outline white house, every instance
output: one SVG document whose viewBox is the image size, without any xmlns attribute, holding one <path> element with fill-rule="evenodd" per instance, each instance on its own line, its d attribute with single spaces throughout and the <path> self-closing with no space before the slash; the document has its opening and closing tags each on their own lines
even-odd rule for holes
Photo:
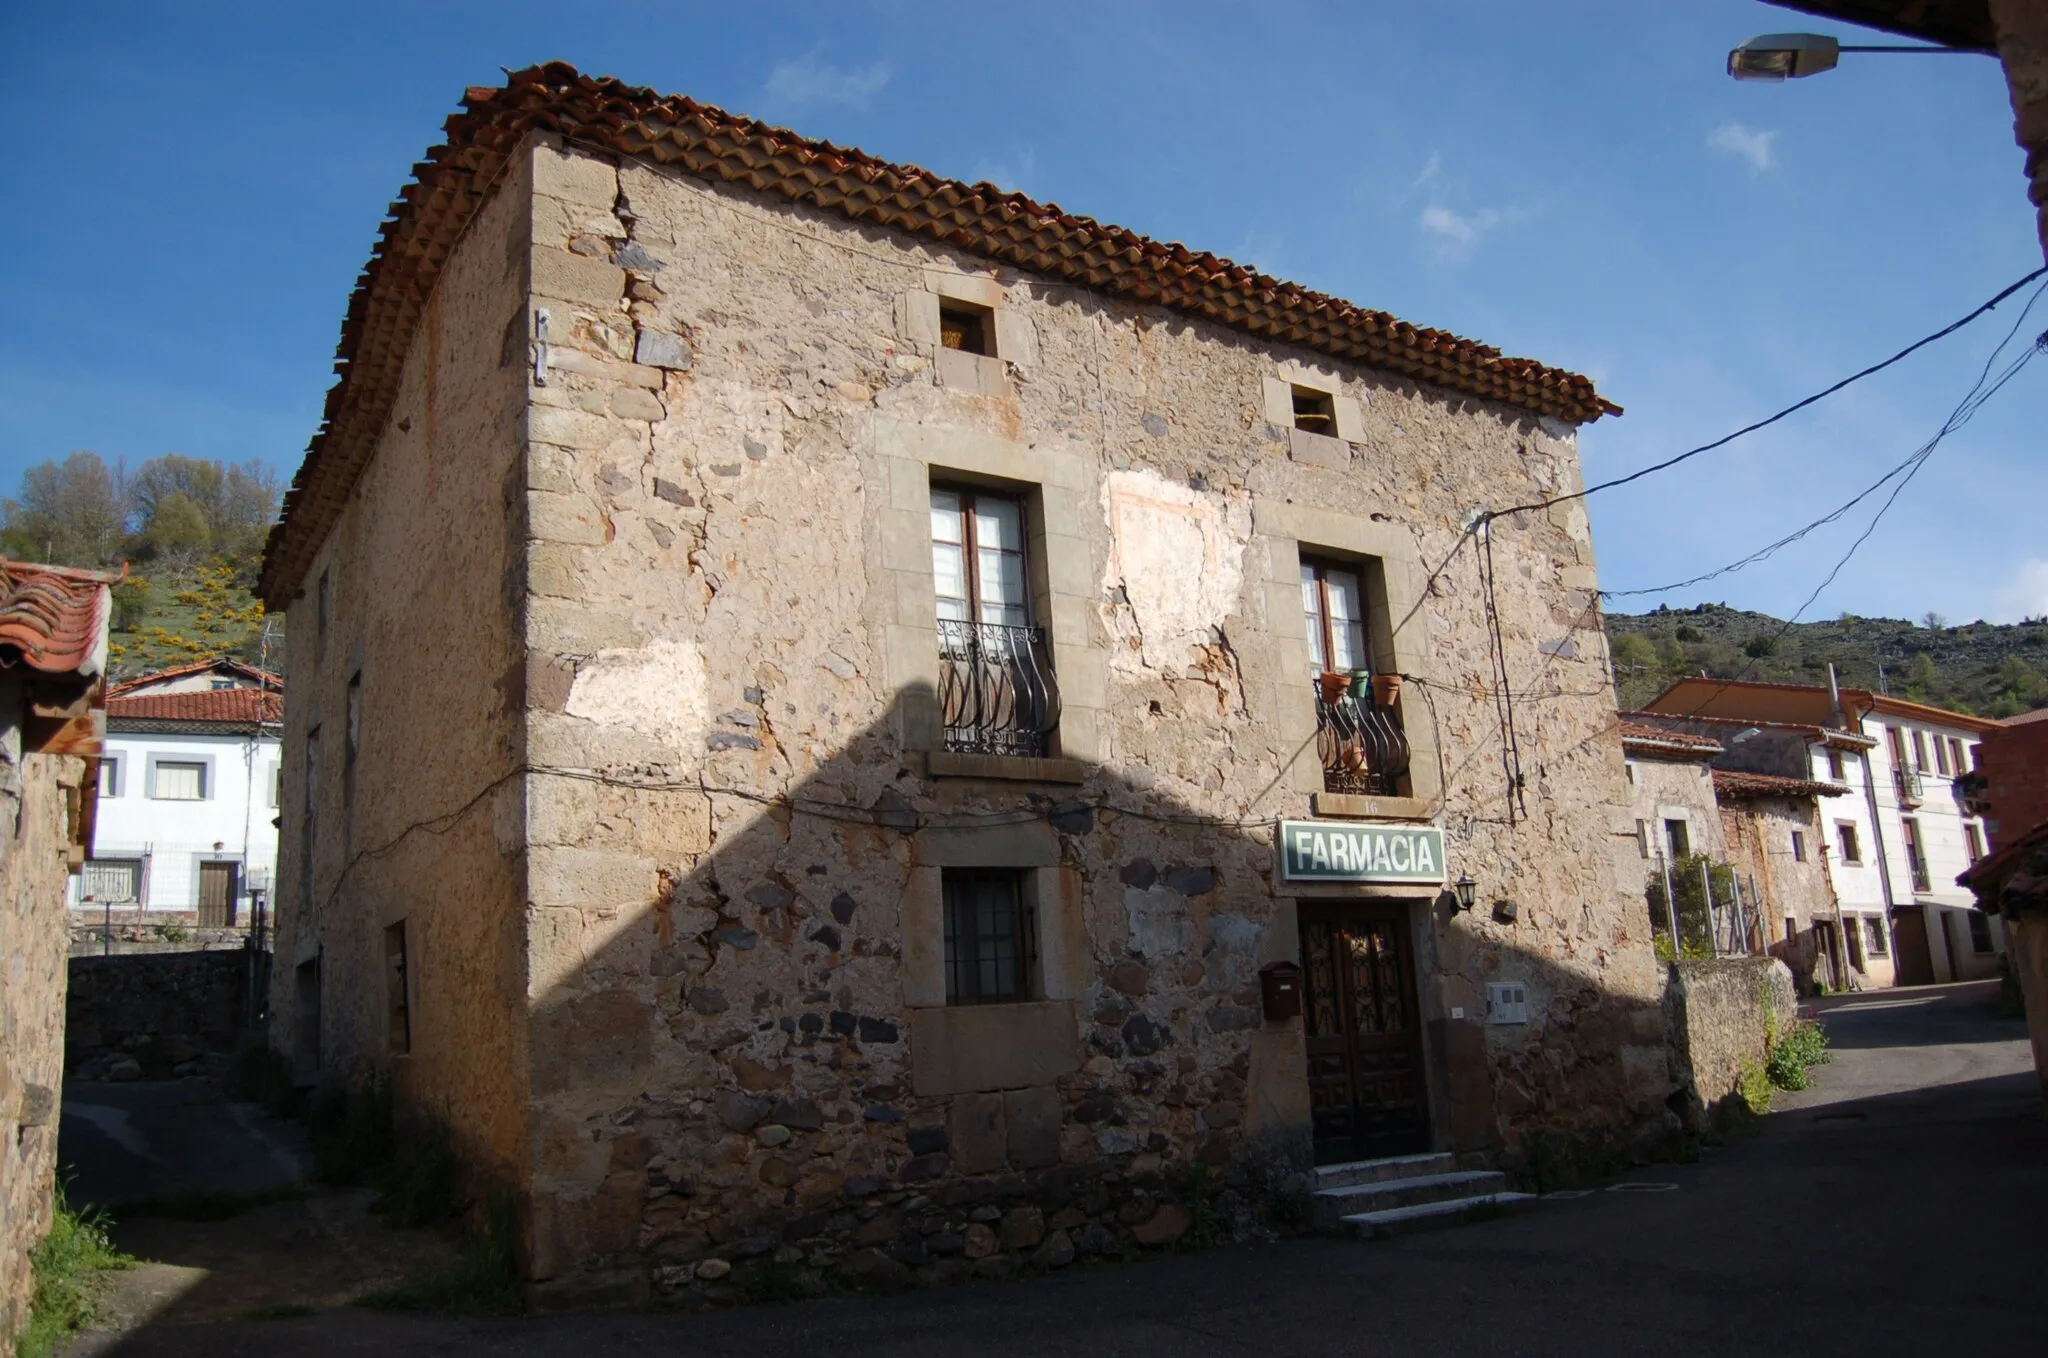
<svg viewBox="0 0 2048 1358">
<path fill-rule="evenodd" d="M 94 846 L 84 872 L 73 880 L 72 906 L 98 920 L 189 914 L 200 927 L 247 926 L 256 896 L 267 901 L 276 863 L 281 684 L 275 676 L 225 658 L 152 674 L 116 686 L 109 691 Z"/>
<path fill-rule="evenodd" d="M 1974 767 L 1976 743 L 1998 723 L 1863 690 L 1697 678 L 1678 681 L 1647 706 L 1653 712 L 1723 736 L 1724 741 L 1763 748 L 1789 732 L 1803 736 L 1802 766 L 1810 778 L 1849 789 L 1820 803 L 1828 833 L 1821 847 L 1849 939 L 1849 963 L 1870 984 L 1922 984 L 1995 977 L 2005 945 L 2001 920 L 1974 908 L 1974 897 L 1955 878 L 1988 850 L 1985 830 L 1956 783 Z"/>
</svg>

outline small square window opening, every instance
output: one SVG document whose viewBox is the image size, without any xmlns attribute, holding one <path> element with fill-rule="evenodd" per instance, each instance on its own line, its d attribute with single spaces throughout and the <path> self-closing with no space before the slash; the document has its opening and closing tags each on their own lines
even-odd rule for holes
<svg viewBox="0 0 2048 1358">
<path fill-rule="evenodd" d="M 1328 393 L 1297 385 L 1291 388 L 1294 427 L 1307 432 L 1335 437 L 1337 431 L 1334 398 Z"/>
<path fill-rule="evenodd" d="M 1672 859 L 1680 859 L 1689 856 L 1689 825 L 1684 819 L 1666 819 L 1664 824 L 1669 852 Z"/>
<path fill-rule="evenodd" d="M 1792 856 L 1796 862 L 1805 862 L 1807 858 L 1805 834 L 1795 829 L 1791 834 Z"/>
<path fill-rule="evenodd" d="M 949 300 L 942 303 L 940 309 L 940 334 L 942 347 L 994 358 L 994 320 L 992 311 L 963 302 Z"/>
</svg>

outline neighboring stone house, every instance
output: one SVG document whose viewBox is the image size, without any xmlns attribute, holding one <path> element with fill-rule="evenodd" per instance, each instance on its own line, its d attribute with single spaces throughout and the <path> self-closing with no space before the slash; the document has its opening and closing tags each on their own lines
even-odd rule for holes
<svg viewBox="0 0 2048 1358">
<path fill-rule="evenodd" d="M 1757 949 L 1785 961 L 1800 992 L 1809 993 L 1820 986 L 1839 991 L 1850 985 L 1850 961 L 1843 916 L 1827 868 L 1828 845 L 1824 801 L 1847 795 L 1847 786 L 1805 778 L 1719 769 L 1712 774 L 1731 867 L 1747 887 L 1746 899 L 1757 907 L 1758 918 L 1748 921 Z"/>
<path fill-rule="evenodd" d="M 0 839 L 0 1349 L 24 1326 L 29 1289 L 28 1252 L 50 1226 L 64 1053 L 67 965 L 66 878 L 81 866 L 91 842 L 94 807 L 93 767 L 101 742 L 111 576 L 0 560 L 0 821 L 9 828 Z"/>
<path fill-rule="evenodd" d="M 1850 962 L 1869 984 L 1923 984 L 1996 975 L 2003 942 L 1999 923 L 1971 907 L 1969 896 L 1950 886 L 1957 872 L 1986 853 L 1987 842 L 1971 779 L 1980 738 L 1998 729 L 1998 723 L 1864 690 L 1698 678 L 1678 681 L 1646 706 L 1645 721 L 1719 736 L 1730 751 L 1717 766 L 1841 785 L 1843 794 L 1827 796 L 1821 810 L 1829 827 L 1829 874 L 1842 910 Z"/>
<path fill-rule="evenodd" d="M 2044 1098 L 2048 1098 L 2048 819 L 2026 833 L 2012 836 L 1994 852 L 1973 865 L 1956 879 L 1972 891 L 1981 910 L 1999 915 L 2008 944 L 2013 976 L 2022 993 L 2037 1074 Z"/>
<path fill-rule="evenodd" d="M 71 892 L 76 927 L 132 934 L 146 926 L 176 925 L 179 930 L 247 930 L 259 903 L 268 899 L 276 856 L 283 696 L 280 678 L 225 657 L 137 677 L 110 688 L 107 700 L 108 739 L 99 767 L 100 808 L 95 853 Z"/>
<path fill-rule="evenodd" d="M 1724 859 L 1726 848 L 1709 762 L 1724 750 L 1719 742 L 1710 737 L 1662 727 L 1624 715 L 1620 727 L 1639 854 L 1650 865 L 1698 854 Z"/>
<path fill-rule="evenodd" d="M 1672 1081 L 1583 506 L 1575 428 L 1614 409 L 1583 379 L 999 191 L 955 182 L 556 65 L 473 90 L 394 208 L 344 324 L 339 382 L 268 547 L 260 590 L 289 626 L 275 1038 L 309 1081 L 387 1076 L 402 1107 L 447 1119 L 466 1162 L 513 1193 L 537 1302 L 697 1296 L 758 1259 L 861 1278 L 982 1274 L 1178 1238 L 1197 1182 L 1220 1186 L 1225 1228 L 1324 1162 L 1429 1150 L 1515 1166 L 1546 1144 L 1630 1148 L 1667 1134 Z M 1502 665 L 1519 715 L 1511 737 L 1495 695 Z M 1473 508 L 1532 506 L 1469 533 Z"/>
</svg>

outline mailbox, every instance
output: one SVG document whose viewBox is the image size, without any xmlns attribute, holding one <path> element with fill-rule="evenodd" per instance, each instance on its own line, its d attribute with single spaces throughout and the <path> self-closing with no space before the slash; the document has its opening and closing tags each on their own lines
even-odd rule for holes
<svg viewBox="0 0 2048 1358">
<path fill-rule="evenodd" d="M 1267 1020 L 1282 1020 L 1300 1016 L 1302 1009 L 1302 969 L 1292 961 L 1275 961 L 1259 969 L 1263 1014 Z"/>
</svg>

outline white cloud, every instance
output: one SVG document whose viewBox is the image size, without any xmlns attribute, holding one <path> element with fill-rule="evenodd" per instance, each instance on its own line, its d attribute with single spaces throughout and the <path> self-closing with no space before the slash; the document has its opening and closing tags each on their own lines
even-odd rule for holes
<svg viewBox="0 0 2048 1358">
<path fill-rule="evenodd" d="M 1470 246 L 1483 234 L 1497 227 L 1506 218 L 1496 209 L 1487 208 L 1468 214 L 1462 214 L 1440 205 L 1433 205 L 1424 209 L 1418 222 L 1424 230 L 1460 246 Z"/>
<path fill-rule="evenodd" d="M 1709 148 L 1747 160 L 1755 173 L 1771 169 L 1775 163 L 1775 141 L 1779 134 L 1776 130 L 1762 130 L 1751 128 L 1741 123 L 1729 122 L 1719 126 L 1709 133 L 1706 144 Z"/>
<path fill-rule="evenodd" d="M 793 108 L 829 104 L 841 104 L 856 108 L 865 108 L 871 99 L 887 84 L 893 73 L 888 63 L 876 62 L 857 68 L 841 68 L 822 61 L 815 50 L 799 59 L 777 63 L 764 84 L 764 94 L 776 104 Z"/>
<path fill-rule="evenodd" d="M 2048 616 L 2048 559 L 2031 558 L 2021 563 L 2001 594 L 1997 619 L 2004 621 L 2017 621 L 2022 618 Z"/>
</svg>

